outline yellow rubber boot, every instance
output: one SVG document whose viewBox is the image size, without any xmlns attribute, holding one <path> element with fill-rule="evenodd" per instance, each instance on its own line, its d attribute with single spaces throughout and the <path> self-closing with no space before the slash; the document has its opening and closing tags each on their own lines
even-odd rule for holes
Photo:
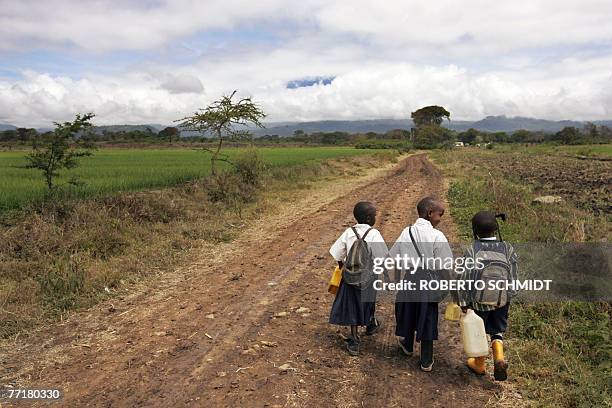
<svg viewBox="0 0 612 408">
<path fill-rule="evenodd" d="M 486 372 L 486 365 L 485 361 L 487 357 L 484 356 L 480 357 L 471 357 L 467 359 L 467 365 L 469 369 L 473 372 L 478 375 L 484 375 Z"/>
<path fill-rule="evenodd" d="M 507 373 L 508 365 L 504 358 L 503 341 L 498 339 L 492 341 L 492 345 L 494 361 L 494 376 L 495 380 L 499 381 L 503 381 L 507 379 Z"/>
</svg>

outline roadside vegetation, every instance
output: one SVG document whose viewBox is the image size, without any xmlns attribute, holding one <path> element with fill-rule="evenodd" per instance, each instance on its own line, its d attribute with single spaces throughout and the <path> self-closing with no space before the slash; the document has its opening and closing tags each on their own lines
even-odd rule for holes
<svg viewBox="0 0 612 408">
<path fill-rule="evenodd" d="M 511 242 L 608 242 L 610 235 L 610 210 L 609 203 L 612 166 L 610 162 L 580 160 L 572 157 L 554 156 L 551 161 L 552 148 L 522 151 L 492 151 L 461 149 L 434 152 L 433 157 L 451 181 L 448 197 L 451 213 L 465 241 L 471 240 L 470 220 L 473 214 L 483 208 L 508 214 L 508 221 L 502 225 L 504 238 Z M 610 320 L 612 309 L 608 302 L 590 302 L 567 301 L 550 303 L 514 303 L 511 309 L 507 352 L 511 361 L 511 380 L 528 405 L 546 407 L 552 406 L 579 407 L 610 406 L 612 400 L 610 394 L 611 365 Z M 562 202 L 547 204 L 533 204 L 533 198 L 543 194 L 558 194 L 564 198 Z M 563 183 L 568 173 L 573 179 L 573 183 Z M 607 206 L 602 204 L 601 198 L 608 202 Z"/>
</svg>

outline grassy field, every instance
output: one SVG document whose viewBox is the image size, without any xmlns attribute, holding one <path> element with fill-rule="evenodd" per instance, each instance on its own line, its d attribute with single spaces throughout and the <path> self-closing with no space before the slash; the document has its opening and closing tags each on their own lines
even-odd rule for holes
<svg viewBox="0 0 612 408">
<path fill-rule="evenodd" d="M 432 156 L 451 180 L 448 196 L 450 211 L 465 241 L 471 238 L 470 219 L 478 210 L 487 209 L 508 214 L 508 220 L 502 227 L 505 239 L 511 242 L 608 242 L 610 235 L 610 206 L 585 205 L 584 197 L 591 197 L 588 202 L 598 204 L 600 197 L 608 197 L 612 165 L 607 162 L 555 156 L 551 147 L 523 150 L 503 148 L 499 150 L 457 149 L 453 151 L 435 152 Z M 610 385 L 610 320 L 611 308 L 608 302 L 561 301 L 537 303 L 515 302 L 510 309 L 507 353 L 511 364 L 510 384 L 523 395 L 528 406 L 590 407 L 611 406 Z M 534 197 L 543 194 L 560 194 L 565 202 L 541 206 L 531 203 Z M 596 180 L 602 183 L 586 183 L 585 180 Z M 600 146 L 580 146 L 596 149 Z M 568 172 L 573 181 L 566 180 Z"/>
<path fill-rule="evenodd" d="M 68 193 L 75 197 L 86 197 L 121 191 L 136 191 L 173 185 L 205 176 L 210 173 L 210 154 L 200 150 L 190 149 L 105 149 L 96 151 L 93 156 L 82 160 L 82 165 L 68 173 L 64 173 L 61 182 L 65 183 L 70 175 L 85 183 L 81 186 L 65 186 Z M 26 162 L 24 158 L 27 152 L 0 152 L 0 212 L 21 207 L 27 202 L 44 196 L 46 190 L 41 173 L 35 170 L 23 168 Z M 307 147 L 303 148 L 262 148 L 258 150 L 265 164 L 272 167 L 297 165 L 310 161 L 369 154 L 372 150 L 347 147 Z M 246 149 L 233 148 L 224 150 L 230 158 L 240 155 Z M 219 165 L 227 167 L 226 162 Z"/>
</svg>

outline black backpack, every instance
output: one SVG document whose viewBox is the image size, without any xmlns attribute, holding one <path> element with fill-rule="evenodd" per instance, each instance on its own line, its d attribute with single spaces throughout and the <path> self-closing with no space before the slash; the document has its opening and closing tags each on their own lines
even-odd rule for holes
<svg viewBox="0 0 612 408">
<path fill-rule="evenodd" d="M 475 259 L 480 259 L 484 267 L 475 270 L 475 280 L 482 280 L 485 284 L 484 289 L 474 291 L 473 298 L 474 303 L 490 306 L 498 308 L 505 306 L 508 301 L 508 294 L 504 284 L 500 289 L 489 287 L 490 282 L 507 281 L 511 281 L 511 267 L 509 257 L 508 248 L 504 242 L 494 241 L 495 245 L 485 244 L 478 242 L 470 248 L 469 256 Z"/>
<path fill-rule="evenodd" d="M 360 237 L 356 229 L 351 227 L 357 239 L 348 252 L 347 257 L 342 269 L 342 278 L 346 284 L 364 289 L 368 286 L 374 275 L 374 263 L 371 250 L 365 239 L 367 235 L 373 228 L 370 228 Z"/>
</svg>

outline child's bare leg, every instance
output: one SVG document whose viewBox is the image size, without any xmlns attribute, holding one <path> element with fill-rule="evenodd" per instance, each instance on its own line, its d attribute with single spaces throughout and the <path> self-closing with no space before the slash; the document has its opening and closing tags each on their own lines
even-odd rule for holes
<svg viewBox="0 0 612 408">
<path fill-rule="evenodd" d="M 358 326 L 354 325 L 351 325 L 351 335 L 355 340 L 359 340 L 358 330 Z"/>
<path fill-rule="evenodd" d="M 359 353 L 359 348 L 360 344 L 358 334 L 358 326 L 355 325 L 351 325 L 351 336 L 348 340 L 347 347 L 348 353 L 356 357 Z"/>
</svg>

